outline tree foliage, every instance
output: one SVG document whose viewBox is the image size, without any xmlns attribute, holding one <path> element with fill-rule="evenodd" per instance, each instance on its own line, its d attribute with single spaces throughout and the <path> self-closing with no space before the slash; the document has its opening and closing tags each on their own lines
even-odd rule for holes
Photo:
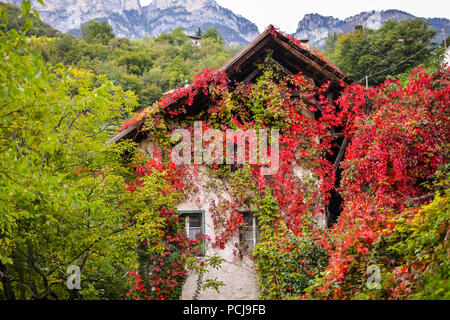
<svg viewBox="0 0 450 320">
<path fill-rule="evenodd" d="M 137 105 L 135 94 L 114 85 L 103 76 L 95 76 L 91 71 L 47 65 L 41 55 L 31 52 L 25 35 L 28 30 L 24 28 L 21 32 L 11 29 L 6 33 L 0 30 L 0 75 L 2 84 L 0 88 L 0 177 L 0 261 L 3 290 L 0 294 L 3 298 L 14 299 L 121 298 L 128 288 L 130 279 L 122 277 L 134 263 L 134 254 L 125 235 L 127 219 L 119 204 L 130 196 L 125 189 L 123 179 L 129 174 L 122 164 L 122 151 L 132 148 L 129 144 L 122 146 L 105 146 L 105 142 L 114 132 L 118 122 Z M 67 269 L 70 265 L 78 265 L 82 271 L 82 290 L 69 291 L 66 285 Z"/>
<path fill-rule="evenodd" d="M 92 20 L 85 25 L 81 27 L 82 36 L 87 42 L 91 43 L 95 42 L 99 42 L 105 45 L 109 43 L 109 41 L 115 37 L 112 27 L 106 23 L 106 21 L 101 22 L 101 23 L 95 20 Z"/>
<path fill-rule="evenodd" d="M 217 44 L 217 37 L 200 40 L 200 46 L 196 47 L 188 36 L 184 33 L 182 28 L 178 28 L 169 33 L 164 33 L 154 38 L 148 37 L 138 40 L 131 40 L 123 38 L 111 38 L 109 42 L 91 41 L 86 38 L 79 39 L 67 34 L 57 38 L 37 37 L 32 37 L 32 48 L 43 55 L 46 61 L 52 64 L 63 63 L 67 65 L 90 70 L 98 75 L 105 74 L 115 84 L 134 91 L 139 99 L 139 109 L 143 109 L 157 101 L 165 93 L 192 80 L 192 76 L 198 73 L 200 69 L 213 66 L 220 67 L 240 48 L 227 48 L 224 42 Z"/>
<path fill-rule="evenodd" d="M 203 33 L 202 38 L 205 39 L 210 39 L 219 44 L 224 44 L 224 38 L 221 36 L 216 28 L 213 27 L 208 29 Z"/>
<path fill-rule="evenodd" d="M 436 31 L 430 28 L 428 23 L 420 19 L 398 22 L 394 20 L 387 21 L 382 27 L 377 30 L 367 29 L 355 29 L 353 33 L 344 34 L 339 36 L 335 34 L 328 37 L 326 43 L 325 54 L 348 76 L 356 81 L 365 80 L 365 76 L 369 76 L 369 85 L 376 85 L 382 83 L 387 77 L 410 71 L 414 67 L 423 64 L 429 63 L 432 56 L 433 46 L 432 40 L 436 33 Z"/>
</svg>

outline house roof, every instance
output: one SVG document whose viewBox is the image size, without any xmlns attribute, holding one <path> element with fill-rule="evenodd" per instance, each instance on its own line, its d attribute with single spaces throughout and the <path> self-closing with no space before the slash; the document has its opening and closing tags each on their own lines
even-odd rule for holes
<svg viewBox="0 0 450 320">
<path fill-rule="evenodd" d="M 300 72 L 312 78 L 320 84 L 326 83 L 328 80 L 343 81 L 348 84 L 352 84 L 352 80 L 345 76 L 337 67 L 330 63 L 322 56 L 317 52 L 313 52 L 302 45 L 301 41 L 283 33 L 276 29 L 271 25 L 253 41 L 220 69 L 227 73 L 230 78 L 239 81 L 245 81 L 255 69 L 254 63 L 259 59 L 264 58 L 268 49 L 272 50 L 272 58 L 293 74 Z"/>
<path fill-rule="evenodd" d="M 335 66 L 326 60 L 320 53 L 311 51 L 302 44 L 302 42 L 276 29 L 271 25 L 247 46 L 242 50 L 220 69 L 226 73 L 229 79 L 239 82 L 251 82 L 258 77 L 260 71 L 255 65 L 262 62 L 267 55 L 268 50 L 270 50 L 273 60 L 278 63 L 284 73 L 289 74 L 296 74 L 300 72 L 307 77 L 314 80 L 315 85 L 319 86 L 329 81 L 333 83 L 339 83 L 342 81 L 346 84 L 351 84 L 352 80 L 346 76 Z M 129 125 L 109 141 L 106 144 L 117 142 L 123 139 L 135 139 L 138 135 L 139 129 L 143 124 L 144 120 L 131 121 Z M 182 104 L 187 97 L 183 96 L 179 98 L 175 98 L 172 104 Z"/>
</svg>

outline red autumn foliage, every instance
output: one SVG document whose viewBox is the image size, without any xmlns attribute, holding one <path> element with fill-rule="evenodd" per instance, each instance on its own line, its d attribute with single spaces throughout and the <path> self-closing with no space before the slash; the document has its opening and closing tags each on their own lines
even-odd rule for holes
<svg viewBox="0 0 450 320">
<path fill-rule="evenodd" d="M 443 69 L 439 74 L 429 75 L 419 68 L 412 73 L 408 85 L 403 86 L 397 81 L 388 80 L 378 87 L 366 88 L 360 85 L 348 86 L 334 105 L 330 105 L 325 95 L 329 82 L 320 88 L 314 88 L 300 74 L 292 77 L 289 84 L 302 91 L 301 99 L 290 99 L 291 88 L 284 82 L 277 84 L 280 91 L 286 94 L 283 104 L 286 126 L 282 128 L 280 138 L 280 169 L 270 180 L 260 175 L 260 166 L 252 166 L 252 177 L 260 192 L 269 185 L 278 202 L 283 219 L 288 227 L 297 235 L 301 235 L 306 215 L 323 213 L 323 206 L 330 200 L 330 193 L 335 187 L 336 174 L 333 164 L 326 160 L 325 155 L 331 153 L 333 139 L 329 133 L 332 128 L 341 127 L 349 143 L 342 166 L 342 183 L 338 191 L 344 199 L 343 211 L 337 225 L 328 233 L 314 235 L 330 255 L 328 271 L 325 281 L 319 292 L 328 298 L 344 298 L 346 293 L 335 283 L 342 283 L 350 273 L 350 266 L 356 255 L 365 256 L 369 254 L 375 241 L 381 238 L 385 229 L 394 227 L 389 224 L 389 218 L 406 208 L 408 200 L 422 196 L 428 191 L 423 184 L 430 181 L 439 164 L 447 163 L 445 149 L 450 139 L 449 108 L 450 102 L 449 69 Z M 196 77 L 190 86 L 176 90 L 158 102 L 155 108 L 174 119 L 192 105 L 198 93 L 209 95 L 214 91 L 213 103 L 206 116 L 219 116 L 224 109 L 221 92 L 233 90 L 244 99 L 252 97 L 252 86 L 240 84 L 232 89 L 224 73 L 214 69 L 209 69 Z M 168 299 L 178 283 L 171 275 L 184 276 L 182 266 L 177 264 L 165 269 L 167 262 L 162 256 L 152 271 L 151 287 L 155 288 L 153 297 L 157 299 Z M 139 190 L 140 178 L 155 171 L 164 172 L 173 189 L 183 191 L 185 186 L 180 179 L 185 172 L 170 162 L 164 163 L 159 159 L 136 167 L 136 182 L 126 187 L 132 192 Z M 222 249 L 243 223 L 241 214 L 233 213 L 226 221 L 224 229 L 215 239 L 213 245 Z M 298 164 L 320 177 L 320 188 L 306 193 L 295 175 L 295 168 Z M 255 123 L 249 116 L 248 111 L 243 108 L 235 111 L 231 119 L 234 125 L 243 129 L 255 127 Z M 164 239 L 188 249 L 185 237 L 168 233 Z M 315 119 L 305 116 L 304 111 L 318 111 L 314 96 L 318 96 L 321 107 L 321 117 Z M 161 214 L 170 219 L 177 214 L 163 209 Z M 145 111 L 126 126 L 141 120 L 147 115 Z M 136 277 L 136 290 L 145 293 L 139 281 Z M 272 107 L 272 100 L 265 103 L 267 108 Z M 268 125 L 263 121 L 257 124 L 264 128 Z M 230 203 L 230 208 L 236 208 L 237 203 Z M 299 136 L 305 143 L 299 144 Z M 277 34 L 278 30 L 268 30 Z"/>
<path fill-rule="evenodd" d="M 450 76 L 450 69 L 444 69 L 433 75 L 426 74 L 420 67 L 411 74 L 409 85 L 403 86 L 397 81 L 387 81 L 378 87 L 366 89 L 359 85 L 348 86 L 338 102 L 333 120 L 345 126 L 345 134 L 351 141 L 342 164 L 343 174 L 342 184 L 339 190 L 344 200 L 343 211 L 338 222 L 329 237 L 336 241 L 329 248 L 330 259 L 324 283 L 318 290 L 315 297 L 339 299 L 352 297 L 348 292 L 336 289 L 336 282 L 343 283 L 348 275 L 350 265 L 357 255 L 361 257 L 368 254 L 374 242 L 381 239 L 385 233 L 394 228 L 391 218 L 406 209 L 410 200 L 416 199 L 415 204 L 425 203 L 427 198 L 419 199 L 428 192 L 424 184 L 430 182 L 439 165 L 448 163 L 448 154 L 444 151 L 450 140 Z M 418 209 L 408 209 L 414 213 Z"/>
</svg>

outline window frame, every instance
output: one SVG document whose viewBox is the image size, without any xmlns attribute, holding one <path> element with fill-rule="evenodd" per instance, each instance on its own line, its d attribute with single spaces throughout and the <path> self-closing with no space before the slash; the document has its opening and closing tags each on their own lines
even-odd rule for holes
<svg viewBox="0 0 450 320">
<path fill-rule="evenodd" d="M 244 247 L 244 242 L 245 244 L 248 240 L 243 237 L 244 233 L 243 230 L 240 231 L 239 238 L 241 248 L 245 248 L 243 251 L 245 254 L 250 255 L 253 253 L 256 246 L 259 241 L 261 232 L 261 227 L 258 223 L 258 219 L 254 214 L 253 212 L 249 211 L 242 211 L 244 212 L 239 212 L 243 217 L 244 221 L 245 220 L 244 216 L 246 215 L 250 215 L 252 220 L 252 225 L 250 226 L 246 224 L 246 225 L 241 228 L 251 228 L 253 245 L 253 248 L 250 252 L 249 249 Z"/>
<path fill-rule="evenodd" d="M 179 210 L 178 213 L 179 214 L 181 218 L 185 219 L 185 231 L 188 238 L 189 238 L 189 222 L 186 223 L 186 218 L 190 216 L 201 215 L 201 232 L 204 236 L 205 234 L 205 211 L 203 210 Z M 206 246 L 205 239 L 201 239 L 201 251 L 202 251 L 201 255 L 197 256 L 202 257 L 206 255 Z"/>
</svg>

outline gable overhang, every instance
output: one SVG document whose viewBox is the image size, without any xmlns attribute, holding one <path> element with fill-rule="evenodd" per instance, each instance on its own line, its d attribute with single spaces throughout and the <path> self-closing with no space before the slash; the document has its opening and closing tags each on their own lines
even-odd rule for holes
<svg viewBox="0 0 450 320">
<path fill-rule="evenodd" d="M 225 71 L 230 79 L 240 82 L 247 82 L 252 80 L 252 74 L 256 73 L 256 64 L 261 62 L 267 55 L 270 50 L 272 58 L 285 70 L 292 74 L 297 74 L 301 72 L 306 76 L 314 80 L 316 85 L 321 85 L 329 81 L 342 81 L 348 85 L 352 83 L 352 80 L 344 75 L 339 69 L 318 55 L 301 45 L 300 41 L 294 42 L 295 39 L 290 38 L 282 33 L 275 31 L 274 30 L 272 25 L 220 69 Z"/>
<path fill-rule="evenodd" d="M 231 81 L 248 83 L 256 79 L 260 72 L 257 65 L 263 62 L 269 52 L 272 58 L 280 67 L 285 74 L 298 74 L 300 71 L 306 77 L 313 80 L 316 86 L 320 86 L 330 81 L 336 89 L 341 81 L 346 85 L 350 85 L 353 81 L 342 73 L 338 68 L 319 55 L 302 46 L 301 42 L 283 34 L 275 30 L 272 25 L 267 29 L 223 66 L 219 69 L 225 72 Z M 115 143 L 121 140 L 127 139 L 138 140 L 145 135 L 140 130 L 145 120 L 141 120 L 132 124 L 112 138 L 112 139 L 105 144 Z M 200 105 L 207 102 L 208 98 L 201 91 L 194 99 L 194 105 Z M 183 105 L 187 103 L 187 97 L 175 98 L 170 106 L 174 107 Z"/>
</svg>

